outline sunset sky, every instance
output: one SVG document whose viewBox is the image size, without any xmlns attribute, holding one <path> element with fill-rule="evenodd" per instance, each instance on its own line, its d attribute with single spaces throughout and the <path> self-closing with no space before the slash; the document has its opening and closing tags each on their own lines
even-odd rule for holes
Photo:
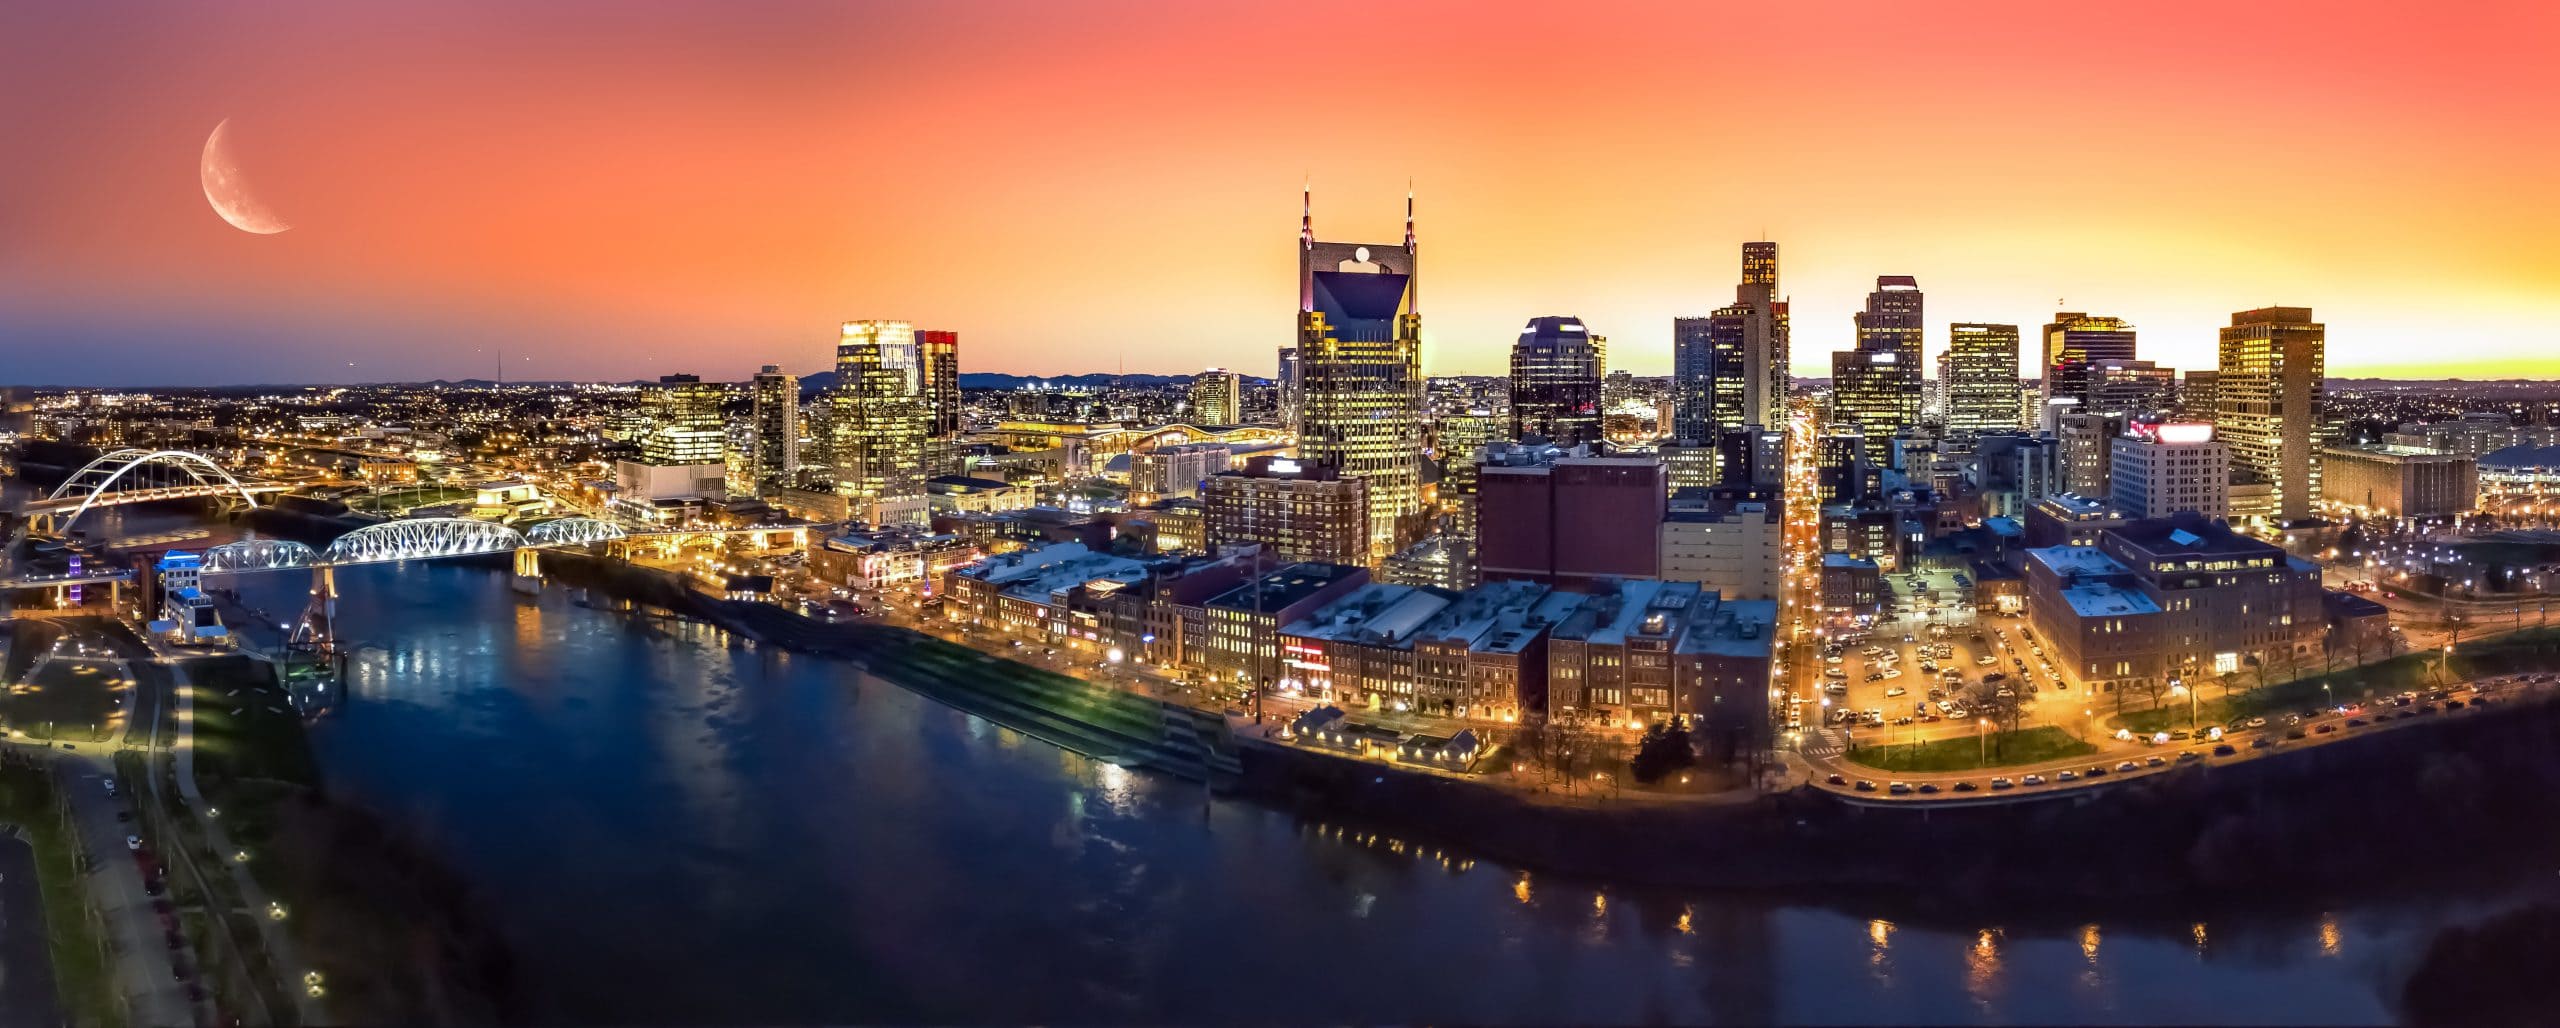
<svg viewBox="0 0 2560 1028">
<path fill-rule="evenodd" d="M 1915 3 L 1155 3 L 940 0 L 908 3 L 338 3 L 10 4 L 0 18 L 0 383 L 167 384 L 408 380 L 492 375 L 503 349 L 509 378 L 744 377 L 762 362 L 820 370 L 842 319 L 884 317 L 960 331 L 965 371 L 1192 371 L 1213 363 L 1265 375 L 1291 333 L 1300 184 L 1313 180 L 1320 237 L 1396 239 L 1407 180 L 1418 189 L 1427 371 L 1496 374 L 1525 319 L 1571 313 L 1611 339 L 1610 366 L 1667 373 L 1671 318 L 1730 303 L 1742 239 L 1780 240 L 1799 372 L 1822 375 L 1876 274 L 1914 274 L 1926 292 L 1933 354 L 1952 320 L 2040 324 L 2058 306 L 2132 318 L 2146 356 L 2181 368 L 2211 365 L 2215 327 L 2240 308 L 2307 304 L 2328 324 L 2334 375 L 2560 376 L 2560 5 Z M 206 137 L 225 118 L 241 174 L 292 230 L 265 237 L 232 229 L 209 208 L 197 172 Z"/>
</svg>

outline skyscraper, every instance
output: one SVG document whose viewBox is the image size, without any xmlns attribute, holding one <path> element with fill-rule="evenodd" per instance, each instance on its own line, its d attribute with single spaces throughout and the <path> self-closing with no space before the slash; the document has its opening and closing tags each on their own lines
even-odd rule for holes
<svg viewBox="0 0 2560 1028">
<path fill-rule="evenodd" d="M 639 391 L 639 459 L 617 461 L 615 504 L 632 514 L 651 519 L 671 517 L 681 504 L 662 506 L 664 502 L 721 498 L 726 495 L 726 433 L 721 411 L 724 389 L 716 383 L 705 383 L 693 374 L 664 375 L 657 383 L 643 385 Z"/>
<path fill-rule="evenodd" d="M 2185 372 L 2178 392 L 2178 409 L 2182 420 L 2211 424 L 2218 415 L 2218 369 L 2193 369 Z"/>
<path fill-rule="evenodd" d="M 1919 422 L 1922 388 L 1923 295 L 1912 276 L 1878 276 L 1876 289 L 1868 296 L 1867 309 L 1855 315 L 1856 349 L 1833 354 L 1834 422 L 1857 424 L 1869 439 L 1889 438 Z"/>
<path fill-rule="evenodd" d="M 1293 434 L 1297 431 L 1301 404 L 1301 378 L 1297 346 L 1279 347 L 1275 378 L 1279 421 L 1282 428 Z"/>
<path fill-rule="evenodd" d="M 1737 306 L 1748 308 L 1744 361 L 1757 374 L 1753 376 L 1758 389 L 1745 389 L 1743 423 L 1773 426 L 1785 424 L 1786 404 L 1791 379 L 1788 304 L 1778 296 L 1778 245 L 1773 241 L 1753 241 L 1742 244 L 1742 281 L 1737 290 Z M 1728 423 L 1719 429 L 1735 427 Z"/>
<path fill-rule="evenodd" d="M 2085 369 L 2085 410 L 2097 413 L 2120 415 L 2130 418 L 2142 415 L 2169 413 L 2176 406 L 2177 374 L 2174 369 L 2158 367 L 2153 361 L 2108 359 L 2091 362 Z"/>
<path fill-rule="evenodd" d="M 1605 338 L 1590 333 L 1577 317 L 1541 317 L 1530 320 L 1513 347 L 1510 364 L 1511 434 L 1515 440 L 1534 433 L 1561 447 L 1602 441 L 1601 391 L 1605 360 Z"/>
<path fill-rule="evenodd" d="M 1301 297 L 1298 352 L 1301 381 L 1299 451 L 1304 460 L 1365 482 L 1371 563 L 1397 552 L 1419 535 L 1423 521 L 1420 469 L 1425 381 L 1421 371 L 1415 234 L 1409 193 L 1404 243 L 1399 245 L 1325 242 L 1314 239 L 1310 204 L 1302 217 L 1300 265 Z"/>
<path fill-rule="evenodd" d="M 2131 360 L 2136 358 L 2136 331 L 2124 318 L 2090 315 L 2080 312 L 2057 313 L 2053 322 L 2045 325 L 2039 369 L 2043 379 L 2045 400 L 2071 396 L 2087 406 L 2096 402 L 2087 389 L 2087 366 L 2096 360 Z"/>
<path fill-rule="evenodd" d="M 1198 425 L 1221 426 L 1241 424 L 1244 419 L 1241 377 L 1238 373 L 1221 368 L 1209 368 L 1194 376 L 1189 388 L 1189 401 L 1193 409 L 1193 422 Z"/>
<path fill-rule="evenodd" d="M 1951 325 L 1950 346 L 1941 365 L 1945 396 L 1947 432 L 1953 440 L 1968 446 L 1985 433 L 2014 431 L 2019 427 L 2019 334 L 2017 325 L 1959 323 Z"/>
<path fill-rule="evenodd" d="M 800 463 L 800 435 L 799 380 L 776 365 L 764 365 L 753 381 L 751 390 L 753 439 L 747 477 L 759 488 L 769 483 L 787 486 L 796 484 Z"/>
<path fill-rule="evenodd" d="M 958 381 L 958 343 L 956 331 L 927 330 L 916 332 L 916 338 L 923 372 L 921 378 L 925 398 L 931 414 L 930 434 L 938 440 L 958 434 L 961 426 L 962 401 Z"/>
<path fill-rule="evenodd" d="M 2328 433 L 2324 424 L 2325 326 L 2314 321 L 2310 308 L 2272 307 L 2235 313 L 2220 333 L 2215 428 L 2229 446 L 2233 468 L 2274 486 L 2274 516 L 2287 521 L 2307 517 L 2323 494 L 2319 455 Z"/>
<path fill-rule="evenodd" d="M 927 454 L 933 414 L 926 395 L 923 361 L 913 329 L 907 322 L 873 320 L 844 322 L 837 357 L 837 387 L 830 397 L 829 438 L 835 491 L 846 499 L 849 516 L 876 525 L 919 523 L 927 516 Z"/>
<path fill-rule="evenodd" d="M 1672 438 L 1708 445 L 1722 432 L 1748 424 L 1783 425 L 1789 380 L 1787 304 L 1777 299 L 1777 243 L 1761 241 L 1743 243 L 1743 271 L 1735 304 L 1715 310 L 1709 316 L 1674 319 L 1673 422 L 1667 429 Z"/>
</svg>

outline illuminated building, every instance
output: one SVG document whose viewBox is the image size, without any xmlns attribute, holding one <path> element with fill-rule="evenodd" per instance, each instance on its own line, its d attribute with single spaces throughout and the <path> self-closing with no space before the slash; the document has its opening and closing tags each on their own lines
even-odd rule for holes
<svg viewBox="0 0 2560 1028">
<path fill-rule="evenodd" d="M 1781 556 L 1784 527 L 1781 504 L 1759 502 L 1674 505 L 1662 520 L 1658 579 L 1695 582 L 1729 599 L 1776 599 L 1784 566 Z"/>
<path fill-rule="evenodd" d="M 1922 366 L 1923 294 L 1911 276 L 1879 276 L 1875 290 L 1869 294 L 1866 309 L 1855 316 L 1856 348 L 1833 355 L 1833 423 L 1857 425 L 1870 438 L 1887 439 L 1919 423 L 1922 394 Z"/>
<path fill-rule="evenodd" d="M 725 430 L 720 408 L 724 391 L 718 384 L 702 382 L 696 375 L 669 375 L 640 388 L 640 458 L 617 461 L 615 502 L 641 513 L 691 500 L 716 499 L 726 497 Z"/>
<path fill-rule="evenodd" d="M 2094 413 L 2132 417 L 2167 414 L 2176 408 L 2178 382 L 2175 369 L 2161 368 L 2151 361 L 2108 359 L 2091 362 L 2086 369 L 2086 410 Z"/>
<path fill-rule="evenodd" d="M 906 322 L 872 320 L 843 323 L 836 364 L 838 381 L 829 401 L 828 439 L 835 493 L 845 498 L 849 517 L 880 526 L 922 523 L 930 516 L 925 481 L 929 476 L 927 455 L 932 419 L 915 332 Z"/>
<path fill-rule="evenodd" d="M 2231 450 L 2234 468 L 2273 486 L 2273 516 L 2288 522 L 2310 516 L 2322 495 L 2320 449 L 2331 439 L 2324 418 L 2325 327 L 2313 320 L 2310 308 L 2272 307 L 2234 313 L 2231 324 L 2220 331 L 2216 428 Z"/>
<path fill-rule="evenodd" d="M 2212 369 L 2185 370 L 2177 395 L 2177 415 L 2180 420 L 2210 424 L 2217 415 L 2218 370 Z"/>
<path fill-rule="evenodd" d="M 2157 702 L 2168 702 L 2170 683 L 2201 689 L 2210 679 L 2254 685 L 2282 681 L 2319 670 L 2326 625 L 2319 567 L 2235 532 L 2225 523 L 2196 512 L 2138 520 L 2095 532 L 2094 545 L 2061 545 L 2025 550 L 2022 561 L 2031 621 L 2064 678 L 2097 696 L 2124 689 L 2143 690 Z"/>
<path fill-rule="evenodd" d="M 1405 241 L 1401 245 L 1322 242 L 1313 237 L 1311 211 L 1302 218 L 1300 265 L 1301 299 L 1298 346 L 1300 379 L 1299 456 L 1310 464 L 1335 469 L 1342 477 L 1364 482 L 1368 509 L 1368 553 L 1356 563 L 1374 564 L 1419 538 L 1425 519 L 1420 470 L 1423 446 L 1421 423 L 1426 382 L 1420 368 L 1420 323 L 1412 201 L 1408 195 Z"/>
<path fill-rule="evenodd" d="M 945 439 L 957 434 L 961 427 L 962 400 L 958 384 L 958 343 L 956 331 L 926 330 L 915 333 L 922 370 L 920 380 L 931 418 L 929 433 L 934 438 Z"/>
<path fill-rule="evenodd" d="M 1193 424 L 1205 426 L 1224 426 L 1242 424 L 1244 420 L 1241 375 L 1221 368 L 1210 368 L 1194 376 L 1190 384 L 1188 398 L 1192 411 Z"/>
<path fill-rule="evenodd" d="M 1532 319 L 1516 341 L 1510 360 L 1511 437 L 1518 440 L 1535 434 L 1558 446 L 1600 442 L 1602 423 L 1601 399 L 1606 339 L 1591 333 L 1577 317 L 1543 317 Z"/>
<path fill-rule="evenodd" d="M 1275 379 L 1280 426 L 1294 434 L 1298 429 L 1302 385 L 1297 346 L 1279 347 Z"/>
<path fill-rule="evenodd" d="M 1369 564 L 1366 480 L 1344 476 L 1339 468 L 1267 456 L 1252 458 L 1242 470 L 1224 471 L 1207 477 L 1200 492 L 1208 548 L 1237 543 L 1261 543 L 1285 561 Z"/>
<path fill-rule="evenodd" d="M 2326 448 L 2322 460 L 2324 503 L 2373 517 L 2432 519 L 2451 517 L 2482 506 L 2486 458 L 2385 445 Z"/>
<path fill-rule="evenodd" d="M 1131 455 L 1130 499 L 1133 504 L 1149 504 L 1168 499 L 1200 496 L 1204 480 L 1231 467 L 1232 449 L 1224 444 L 1184 444 L 1163 446 Z"/>
<path fill-rule="evenodd" d="M 2084 406 L 2095 404 L 2087 390 L 2089 364 L 2102 360 L 2131 360 L 2136 358 L 2136 329 L 2123 319 L 2109 316 L 2094 316 L 2081 312 L 2056 313 L 2054 321 L 2044 326 L 2040 370 L 2046 402 L 2063 397 L 2077 398 Z"/>
<path fill-rule="evenodd" d="M 1959 323 L 1951 325 L 1950 345 L 1939 363 L 1945 396 L 1945 421 L 1950 438 L 1967 447 L 1985 433 L 2015 431 L 2019 426 L 2019 333 L 2016 325 Z"/>
<path fill-rule="evenodd" d="M 764 365 L 753 381 L 751 389 L 753 442 L 750 448 L 751 461 L 747 469 L 748 480 L 759 486 L 768 482 L 788 485 L 797 481 L 800 465 L 800 431 L 799 380 L 776 365 Z"/>
<path fill-rule="evenodd" d="M 2127 419 L 2120 416 L 2090 413 L 2067 413 L 2058 417 L 2056 434 L 2060 447 L 2061 487 L 2063 491 L 2094 497 L 2108 497 L 2112 492 L 2109 474 L 2113 440 L 2122 432 Z"/>
<path fill-rule="evenodd" d="M 2128 424 L 2124 433 L 2111 440 L 2108 474 L 2113 505 L 2132 518 L 2164 517 L 2180 511 L 2191 511 L 2212 517 L 2228 516 L 2230 505 L 2229 453 L 2225 444 L 2214 439 L 2212 425 L 2195 423 L 2165 423 L 2138 420 Z"/>
<path fill-rule="evenodd" d="M 1789 381 L 1788 305 L 1777 298 L 1778 251 L 1775 242 L 1760 241 L 1743 243 L 1743 273 L 1733 305 L 1717 309 L 1708 316 L 1674 319 L 1673 421 L 1665 430 L 1675 440 L 1710 442 L 1720 431 L 1746 424 L 1783 425 Z"/>
</svg>

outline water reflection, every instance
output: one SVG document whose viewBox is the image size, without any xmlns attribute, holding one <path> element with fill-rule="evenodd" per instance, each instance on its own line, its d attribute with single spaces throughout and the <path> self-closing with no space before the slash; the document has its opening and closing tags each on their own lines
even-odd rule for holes
<svg viewBox="0 0 2560 1028">
<path fill-rule="evenodd" d="M 2287 941 L 2260 958 L 2198 961 L 2203 929 L 2109 927 L 2102 963 L 2097 923 L 1966 929 L 1732 896 L 1658 892 L 1476 865 L 1468 854 L 1371 826 L 1312 821 L 1248 803 L 1204 800 L 1200 787 L 1083 759 L 834 664 L 764 650 L 712 629 L 513 595 L 504 574 L 424 565 L 350 571 L 340 617 L 351 637 L 369 641 L 350 664 L 352 703 L 316 729 L 315 746 L 332 781 L 431 841 L 479 885 L 524 962 L 535 1022 L 1139 1021 L 1836 1022 L 2386 1020 L 2371 968 L 2329 959 L 2344 916 L 2270 923 L 2259 933 Z M 2406 940 L 2411 926 L 2356 927 Z"/>
</svg>

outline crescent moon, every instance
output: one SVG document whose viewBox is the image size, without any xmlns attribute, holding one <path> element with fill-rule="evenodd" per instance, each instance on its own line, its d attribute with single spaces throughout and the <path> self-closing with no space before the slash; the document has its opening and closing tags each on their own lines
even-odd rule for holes
<svg viewBox="0 0 2560 1028">
<path fill-rule="evenodd" d="M 229 121 L 225 118 L 209 136 L 202 153 L 200 175 L 206 198 L 217 214 L 233 227 L 252 234 L 269 235 L 287 231 L 291 226 L 250 192 L 246 180 L 225 148 L 225 134 Z"/>
</svg>

